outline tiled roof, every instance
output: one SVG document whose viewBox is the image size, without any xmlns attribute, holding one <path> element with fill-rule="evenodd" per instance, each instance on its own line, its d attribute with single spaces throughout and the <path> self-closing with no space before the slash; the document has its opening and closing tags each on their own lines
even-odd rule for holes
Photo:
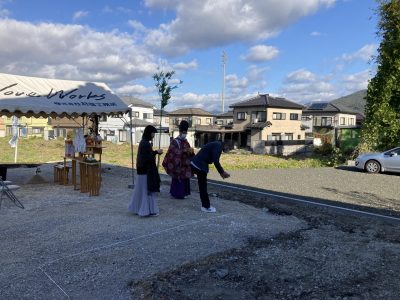
<svg viewBox="0 0 400 300">
<path fill-rule="evenodd" d="M 160 116 L 161 114 L 161 110 L 159 109 L 154 109 L 154 116 Z M 164 117 L 165 116 L 168 116 L 169 114 L 169 112 L 165 111 L 164 109 L 162 113 Z"/>
<path fill-rule="evenodd" d="M 128 105 L 137 106 L 135 107 L 140 107 L 153 108 L 154 106 L 153 104 L 149 103 L 134 97 L 130 96 L 120 96 L 120 97 L 123 101 L 125 103 Z"/>
<path fill-rule="evenodd" d="M 302 111 L 305 113 L 321 112 L 326 113 L 345 113 L 356 114 L 357 112 L 351 109 L 339 104 L 335 104 L 327 102 L 314 102 L 309 106 L 305 109 Z"/>
<path fill-rule="evenodd" d="M 140 119 L 138 119 L 134 118 L 133 120 L 132 118 L 132 123 L 133 127 L 146 127 L 148 125 L 154 125 L 154 124 L 144 120 Z"/>
<path fill-rule="evenodd" d="M 305 107 L 304 106 L 294 102 L 288 100 L 284 98 L 276 97 L 269 96 L 269 94 L 260 94 L 256 96 L 247 100 L 235 103 L 230 106 L 231 108 L 240 107 L 260 106 L 265 107 L 287 108 L 290 109 L 302 109 Z"/>
<path fill-rule="evenodd" d="M 169 115 L 189 115 L 206 116 L 213 116 L 212 113 L 206 111 L 200 108 L 182 108 L 184 109 L 180 109 L 170 112 Z"/>
</svg>

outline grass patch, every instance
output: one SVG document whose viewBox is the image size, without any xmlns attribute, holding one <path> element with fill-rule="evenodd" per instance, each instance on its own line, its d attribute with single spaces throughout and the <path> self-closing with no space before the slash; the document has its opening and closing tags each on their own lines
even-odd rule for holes
<svg viewBox="0 0 400 300">
<path fill-rule="evenodd" d="M 267 155 L 241 154 L 233 154 L 230 153 L 221 155 L 221 164 L 227 170 L 254 169 L 279 168 L 307 168 L 328 166 L 328 160 L 322 156 L 304 157 L 279 157 Z M 18 139 L 18 163 L 43 163 L 53 161 L 62 161 L 64 156 L 64 140 L 55 140 L 47 141 L 40 138 L 31 138 L 27 139 Z M 131 160 L 130 145 L 126 144 L 117 145 L 110 142 L 103 142 L 104 150 L 103 148 L 102 162 L 127 167 L 131 167 Z M 14 150 L 8 143 L 11 137 L 0 138 L 0 163 L 14 163 Z M 134 146 L 134 161 L 136 161 L 137 146 Z M 164 159 L 162 155 L 160 162 Z"/>
</svg>

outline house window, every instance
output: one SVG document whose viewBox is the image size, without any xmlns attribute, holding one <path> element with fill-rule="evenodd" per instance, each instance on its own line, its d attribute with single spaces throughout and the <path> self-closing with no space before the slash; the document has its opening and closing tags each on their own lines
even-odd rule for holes
<svg viewBox="0 0 400 300">
<path fill-rule="evenodd" d="M 332 124 L 332 117 L 322 117 L 321 120 L 321 126 L 331 126 Z"/>
<path fill-rule="evenodd" d="M 348 124 L 351 125 L 355 125 L 355 123 L 354 118 L 349 118 L 348 120 Z"/>
<path fill-rule="evenodd" d="M 293 133 L 285 133 L 286 139 L 287 140 L 293 140 Z"/>
<path fill-rule="evenodd" d="M 169 124 L 169 118 L 165 118 L 165 123 L 168 124 Z"/>
<path fill-rule="evenodd" d="M 201 119 L 200 118 L 196 118 L 195 121 L 196 126 L 197 125 L 201 125 Z"/>
<path fill-rule="evenodd" d="M 281 140 L 281 133 L 272 133 L 271 139 L 274 140 Z"/>
<path fill-rule="evenodd" d="M 290 113 L 290 120 L 299 120 L 299 114 L 297 113 Z"/>
<path fill-rule="evenodd" d="M 54 135 L 57 137 L 66 137 L 67 134 L 66 129 L 60 128 L 55 128 L 54 131 Z"/>
<path fill-rule="evenodd" d="M 100 122 L 107 122 L 107 115 L 101 115 L 99 119 Z"/>
<path fill-rule="evenodd" d="M 340 125 L 346 125 L 346 121 L 345 117 L 341 117 L 340 120 Z"/>
<path fill-rule="evenodd" d="M 297 138 L 299 141 L 301 139 L 301 135 L 298 135 Z"/>
<path fill-rule="evenodd" d="M 178 125 L 179 123 L 179 119 L 177 118 L 172 118 L 172 124 L 174 125 Z"/>
<path fill-rule="evenodd" d="M 303 121 L 309 121 L 313 118 L 310 116 L 302 116 L 301 119 Z"/>
<path fill-rule="evenodd" d="M 251 118 L 252 122 L 265 122 L 266 120 L 266 112 L 264 111 L 253 111 L 251 114 Z"/>
<path fill-rule="evenodd" d="M 246 120 L 246 113 L 244 112 L 238 112 L 237 115 L 237 120 Z"/>
<path fill-rule="evenodd" d="M 285 120 L 286 118 L 286 113 L 273 113 L 273 120 Z"/>
<path fill-rule="evenodd" d="M 137 111 L 132 111 L 132 117 L 137 118 L 139 118 L 139 112 Z"/>
<path fill-rule="evenodd" d="M 127 140 L 127 131 L 125 130 L 119 130 L 119 141 L 122 142 L 126 142 Z"/>
<path fill-rule="evenodd" d="M 115 131 L 113 130 L 108 130 L 107 135 L 108 136 L 115 136 Z"/>
<path fill-rule="evenodd" d="M 153 118 L 153 114 L 151 113 L 143 113 L 143 119 L 152 119 Z"/>
<path fill-rule="evenodd" d="M 223 125 L 224 123 L 224 121 L 222 120 L 217 120 L 216 123 L 218 125 Z"/>
<path fill-rule="evenodd" d="M 33 127 L 32 130 L 32 134 L 40 134 L 42 130 L 41 128 Z"/>
<path fill-rule="evenodd" d="M 207 118 L 206 120 L 206 124 L 211 124 L 211 118 Z"/>
</svg>

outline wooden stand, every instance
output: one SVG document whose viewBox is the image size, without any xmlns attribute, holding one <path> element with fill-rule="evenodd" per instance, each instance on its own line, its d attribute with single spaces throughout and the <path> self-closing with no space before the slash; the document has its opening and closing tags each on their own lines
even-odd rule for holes
<svg viewBox="0 0 400 300">
<path fill-rule="evenodd" d="M 54 168 L 54 182 L 59 182 L 60 185 L 68 185 L 69 181 L 69 170 L 71 167 L 66 164 L 66 159 L 64 156 L 64 160 L 63 164 L 60 164 L 54 165 L 53 170 Z"/>
<path fill-rule="evenodd" d="M 68 185 L 68 177 L 70 167 L 71 169 L 71 179 L 74 190 L 80 190 L 81 193 L 89 193 L 90 196 L 98 196 L 101 186 L 101 157 L 103 147 L 101 145 L 86 145 L 86 153 L 79 153 L 79 157 L 64 157 L 64 164 L 54 165 L 54 182 L 58 182 L 61 184 Z M 71 166 L 67 166 L 66 159 L 71 159 Z M 88 156 L 97 160 L 92 162 L 87 160 Z M 77 177 L 77 169 L 79 165 L 79 183 Z"/>
</svg>

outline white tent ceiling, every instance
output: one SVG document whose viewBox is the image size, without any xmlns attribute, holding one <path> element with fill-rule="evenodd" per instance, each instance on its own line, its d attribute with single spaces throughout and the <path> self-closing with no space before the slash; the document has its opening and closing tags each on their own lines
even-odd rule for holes
<svg viewBox="0 0 400 300">
<path fill-rule="evenodd" d="M 103 83 L 78 81 L 51 79 L 23 76 L 0 73 L 0 115 L 10 116 L 15 115 L 19 117 L 23 115 L 29 117 L 45 117 L 49 116 L 54 117 L 58 116 L 63 117 L 74 117 L 86 115 L 119 114 L 125 113 L 129 111 L 129 107 Z"/>
</svg>

